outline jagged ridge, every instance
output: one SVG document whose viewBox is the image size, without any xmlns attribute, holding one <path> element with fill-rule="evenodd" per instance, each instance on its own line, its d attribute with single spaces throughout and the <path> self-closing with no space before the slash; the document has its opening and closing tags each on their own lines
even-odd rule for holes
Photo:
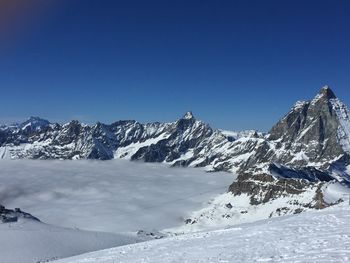
<svg viewBox="0 0 350 263">
<path fill-rule="evenodd" d="M 230 187 L 230 191 L 238 195 L 244 192 L 251 195 L 252 203 L 264 203 L 279 197 L 279 185 L 281 181 L 290 185 L 299 186 L 301 192 L 311 184 L 335 179 L 339 181 L 350 181 L 347 167 L 349 163 L 350 143 L 350 114 L 346 106 L 337 98 L 332 90 L 326 85 L 312 101 L 299 101 L 292 108 L 266 135 L 255 132 L 237 133 L 233 134 L 226 131 L 214 130 L 208 125 L 195 119 L 192 113 L 188 112 L 179 120 L 169 123 L 157 123 L 142 124 L 136 121 L 119 121 L 109 125 L 100 123 L 91 126 L 75 121 L 62 125 L 50 123 L 39 118 L 31 118 L 23 124 L 12 126 L 1 126 L 0 131 L 0 158 L 65 159 L 97 159 L 106 160 L 114 158 L 124 158 L 132 160 L 142 160 L 148 162 L 165 162 L 175 166 L 205 167 L 208 171 L 226 171 L 236 173 L 238 178 Z M 244 191 L 243 186 L 250 190 Z M 264 182 L 264 188 L 259 187 Z M 259 189 L 253 191 L 251 187 Z"/>
</svg>

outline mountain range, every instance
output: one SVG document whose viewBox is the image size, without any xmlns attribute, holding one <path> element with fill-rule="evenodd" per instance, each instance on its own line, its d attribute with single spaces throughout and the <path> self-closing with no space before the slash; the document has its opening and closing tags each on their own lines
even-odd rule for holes
<svg viewBox="0 0 350 263">
<path fill-rule="evenodd" d="M 337 182 L 347 185 L 350 181 L 350 112 L 329 87 L 325 85 L 311 101 L 297 101 L 287 114 L 282 118 L 265 134 L 254 131 L 232 132 L 212 129 L 209 125 L 196 119 L 191 112 L 187 112 L 182 118 L 174 122 L 164 123 L 159 122 L 143 124 L 133 120 L 118 121 L 111 124 L 97 123 L 91 126 L 83 124 L 75 120 L 65 124 L 52 123 L 37 117 L 32 117 L 21 124 L 0 126 L 0 159 L 95 159 L 106 160 L 117 158 L 167 163 L 172 166 L 201 167 L 211 172 L 220 171 L 231 172 L 237 176 L 228 191 L 235 196 L 248 195 L 251 205 L 262 205 L 285 196 L 299 196 L 312 188 L 312 199 L 284 212 L 298 212 L 306 208 L 323 208 L 341 201 L 340 199 L 333 203 L 324 200 L 322 190 L 328 182 Z M 188 222 L 197 222 L 197 219 Z"/>
</svg>

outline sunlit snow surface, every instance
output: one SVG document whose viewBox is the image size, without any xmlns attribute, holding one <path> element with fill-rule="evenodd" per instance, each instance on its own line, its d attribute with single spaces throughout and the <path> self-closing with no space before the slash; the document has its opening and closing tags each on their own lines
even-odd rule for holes
<svg viewBox="0 0 350 263">
<path fill-rule="evenodd" d="M 48 262 L 48 260 L 63 258 L 89 252 L 138 242 L 139 241 L 136 237 L 125 235 L 85 231 L 74 229 L 64 228 L 45 224 L 41 222 L 20 218 L 18 222 L 14 223 L 10 223 L 0 224 L 0 263 L 29 263 Z"/>
<path fill-rule="evenodd" d="M 131 262 L 136 263 L 141 262 L 145 263 L 190 262 L 202 263 L 225 262 L 331 262 L 349 262 L 350 258 L 350 206 L 344 203 L 340 206 L 323 210 L 308 212 L 302 214 L 271 219 L 242 225 L 229 229 L 191 234 L 115 248 L 96 252 L 62 260 L 56 263 L 114 263 Z"/>
<path fill-rule="evenodd" d="M 111 232 L 127 232 L 131 231 L 161 229 L 180 226 L 189 214 L 205 206 L 207 201 L 216 196 L 227 191 L 228 187 L 234 179 L 233 174 L 223 173 L 207 173 L 200 169 L 184 168 L 173 168 L 160 164 L 149 164 L 132 162 L 124 160 L 98 161 L 51 161 L 29 160 L 1 160 L 0 165 L 0 203 L 9 208 L 20 207 L 23 211 L 27 211 L 45 222 L 53 225 L 98 231 Z"/>
</svg>

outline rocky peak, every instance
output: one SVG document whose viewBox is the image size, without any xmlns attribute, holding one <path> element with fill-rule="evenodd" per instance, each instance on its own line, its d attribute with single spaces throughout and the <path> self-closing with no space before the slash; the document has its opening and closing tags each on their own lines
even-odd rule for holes
<svg viewBox="0 0 350 263">
<path fill-rule="evenodd" d="M 23 130 L 30 131 L 39 131 L 49 126 L 50 124 L 50 122 L 46 120 L 39 117 L 33 117 L 33 116 L 21 124 L 20 125 L 19 127 Z"/>
<path fill-rule="evenodd" d="M 82 126 L 80 122 L 77 120 L 74 120 L 70 121 L 71 122 L 65 124 L 64 126 L 67 127 L 78 127 Z"/>
<path fill-rule="evenodd" d="M 77 120 L 73 120 L 63 125 L 61 130 L 58 135 L 55 139 L 58 143 L 62 145 L 69 144 L 76 140 L 77 140 L 83 129 L 83 128 L 82 124 L 78 121 Z"/>
<path fill-rule="evenodd" d="M 322 94 L 320 95 L 329 99 L 336 98 L 336 96 L 329 86 L 327 85 L 323 87 L 322 87 L 319 93 L 320 94 Z"/>
<path fill-rule="evenodd" d="M 50 122 L 46 120 L 39 117 L 35 117 L 31 116 L 31 117 L 21 124 L 22 126 L 30 123 L 31 124 L 49 124 Z"/>
<path fill-rule="evenodd" d="M 339 101 L 332 90 L 328 86 L 324 86 L 311 102 L 297 103 L 288 114 L 273 127 L 269 134 L 269 139 L 280 142 L 279 146 L 283 148 L 284 153 L 279 156 L 277 161 L 283 164 L 301 166 L 311 162 L 318 163 L 327 164 L 327 160 L 331 161 L 344 153 L 344 149 L 339 140 L 339 127 L 343 126 L 334 104 Z"/>
<path fill-rule="evenodd" d="M 191 119 L 195 119 L 192 112 L 190 111 L 189 111 L 185 113 L 182 119 L 190 120 Z"/>
<path fill-rule="evenodd" d="M 176 122 L 176 130 L 180 132 L 181 133 L 187 129 L 193 127 L 197 122 L 192 113 L 193 112 L 187 111 L 184 116 Z"/>
<path fill-rule="evenodd" d="M 311 104 L 315 104 L 319 102 L 327 102 L 331 99 L 336 99 L 336 96 L 329 86 L 325 86 L 323 87 L 322 87 L 318 94 L 315 97 L 311 102 Z"/>
</svg>

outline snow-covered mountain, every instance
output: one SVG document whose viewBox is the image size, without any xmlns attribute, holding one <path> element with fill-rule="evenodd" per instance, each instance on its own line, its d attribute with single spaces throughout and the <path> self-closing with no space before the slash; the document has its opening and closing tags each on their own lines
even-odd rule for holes
<svg viewBox="0 0 350 263">
<path fill-rule="evenodd" d="M 291 109 L 266 135 L 256 132 L 232 133 L 226 131 L 214 130 L 207 124 L 195 119 L 192 113 L 188 112 L 179 120 L 169 123 L 154 123 L 142 124 L 136 121 L 119 121 L 109 125 L 100 123 L 91 126 L 75 121 L 62 125 L 50 123 L 39 118 L 32 118 L 22 124 L 15 126 L 1 126 L 0 131 L 0 158 L 59 159 L 99 159 L 103 160 L 119 158 L 149 162 L 163 162 L 175 166 L 203 167 L 208 171 L 225 171 L 235 173 L 237 178 L 228 189 L 235 196 L 248 195 L 251 205 L 261 205 L 283 197 L 302 194 L 312 189 L 312 199 L 319 201 L 309 207 L 321 208 L 331 205 L 322 198 L 322 190 L 326 183 L 333 180 L 348 184 L 350 180 L 348 165 L 350 161 L 350 113 L 346 106 L 336 97 L 331 89 L 326 86 L 310 101 L 299 101 Z M 287 211 L 290 213 L 303 210 L 301 206 Z"/>
<path fill-rule="evenodd" d="M 298 168 L 308 166 L 318 168 L 324 168 L 338 159 L 350 153 L 350 127 L 349 112 L 345 105 L 336 97 L 329 87 L 324 87 L 312 101 L 300 101 L 295 104 L 287 115 L 282 118 L 270 131 L 267 135 L 253 131 L 233 132 L 211 129 L 209 125 L 195 119 L 192 113 L 188 112 L 179 120 L 169 123 L 154 123 L 142 124 L 136 121 L 119 121 L 109 125 L 100 123 L 91 126 L 82 124 L 75 120 L 63 125 L 51 123 L 37 117 L 32 117 L 23 123 L 17 125 L 0 127 L 0 149 L 2 158 L 57 159 L 102 159 L 125 158 L 133 160 L 143 160 L 147 162 L 166 162 L 175 165 L 206 167 L 210 170 L 216 170 L 235 171 L 249 168 L 258 163 L 278 163 L 289 167 Z"/>
<path fill-rule="evenodd" d="M 263 210 L 264 218 L 288 214 L 299 213 L 308 209 L 321 209 L 341 202 L 344 196 L 339 195 L 331 200 L 325 198 L 325 193 L 329 188 L 334 180 L 349 186 L 349 126 L 350 122 L 348 109 L 334 94 L 329 87 L 324 87 L 316 97 L 310 101 L 297 102 L 292 108 L 270 131 L 264 138 L 242 138 L 231 143 L 235 146 L 249 144 L 242 149 L 250 148 L 246 156 L 237 154 L 242 157 L 238 163 L 233 163 L 234 158 L 230 157 L 224 161 L 225 167 L 237 174 L 237 178 L 230 186 L 229 193 L 220 196 L 209 205 L 207 209 L 195 212 L 187 221 L 189 225 L 187 229 L 193 228 L 192 224 L 207 225 L 210 220 L 217 223 L 218 219 L 229 224 L 249 221 Z M 226 155 L 231 156 L 233 151 L 227 150 Z M 241 153 L 245 151 L 237 151 Z"/>
</svg>

